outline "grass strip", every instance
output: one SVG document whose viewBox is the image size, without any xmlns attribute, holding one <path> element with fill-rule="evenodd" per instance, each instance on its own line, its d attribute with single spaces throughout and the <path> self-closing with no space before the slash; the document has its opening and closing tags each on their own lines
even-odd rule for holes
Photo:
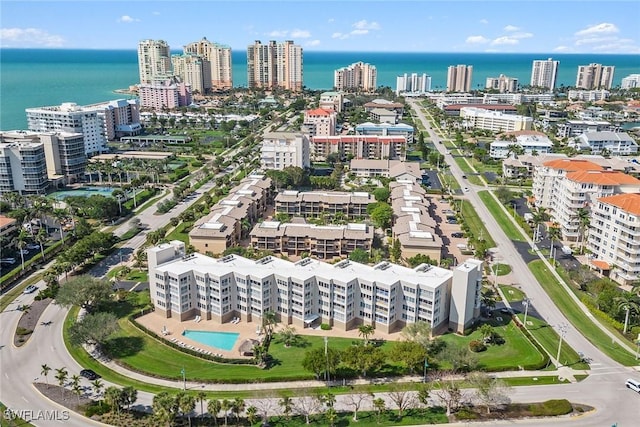
<svg viewBox="0 0 640 427">
<path fill-rule="evenodd" d="M 496 246 L 496 244 L 487 230 L 484 224 L 476 212 L 471 203 L 466 200 L 461 200 L 461 210 L 463 219 L 473 233 L 476 238 L 482 237 L 486 243 L 488 248 L 492 248 Z"/>
<path fill-rule="evenodd" d="M 594 320 L 586 315 L 567 293 L 562 285 L 558 282 L 553 274 L 546 266 L 541 259 L 530 262 L 528 266 L 540 284 L 559 309 L 580 333 L 595 346 L 614 360 L 626 366 L 634 366 L 638 364 L 633 355 L 614 341 L 594 323 Z"/>
<path fill-rule="evenodd" d="M 526 240 L 525 239 L 517 226 L 511 220 L 505 212 L 502 207 L 487 190 L 485 190 L 476 192 L 496 221 L 500 226 L 510 240 L 522 242 Z"/>
</svg>

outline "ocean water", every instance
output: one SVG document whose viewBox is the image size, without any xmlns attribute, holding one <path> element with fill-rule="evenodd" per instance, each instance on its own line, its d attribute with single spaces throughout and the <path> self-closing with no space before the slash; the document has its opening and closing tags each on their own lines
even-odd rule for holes
<svg viewBox="0 0 640 427">
<path fill-rule="evenodd" d="M 127 96 L 114 93 L 114 89 L 125 89 L 138 82 L 137 50 L 70 50 L 48 49 L 0 49 L 0 130 L 26 129 L 26 108 L 55 105 L 65 102 L 73 102 L 82 105 L 122 98 Z M 557 85 L 571 86 L 575 84 L 577 66 L 594 62 L 615 66 L 614 86 L 619 85 L 622 78 L 633 73 L 640 73 L 640 55 L 619 55 L 567 54 L 561 55 L 535 54 L 471 53 L 401 53 L 367 52 L 312 52 L 304 52 L 304 84 L 307 88 L 330 90 L 333 85 L 333 70 L 358 61 L 367 62 L 376 66 L 378 71 L 378 85 L 387 86 L 395 89 L 396 76 L 406 73 L 426 73 L 432 77 L 432 89 L 437 90 L 446 87 L 447 66 L 460 64 L 473 65 L 473 88 L 483 88 L 487 77 L 503 74 L 518 78 L 522 84 L 529 84 L 532 60 L 551 57 L 560 61 Z M 246 51 L 232 51 L 234 87 L 246 86 Z"/>
</svg>

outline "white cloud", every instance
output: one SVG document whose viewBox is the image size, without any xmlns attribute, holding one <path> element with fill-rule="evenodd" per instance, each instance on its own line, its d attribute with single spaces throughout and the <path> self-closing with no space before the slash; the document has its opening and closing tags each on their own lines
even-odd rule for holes
<svg viewBox="0 0 640 427">
<path fill-rule="evenodd" d="M 312 47 L 319 46 L 321 43 L 321 41 L 317 39 L 309 41 L 306 44 L 307 47 Z"/>
<path fill-rule="evenodd" d="M 558 46 L 553 49 L 554 52 L 566 52 L 571 51 L 571 48 L 567 46 L 561 45 L 562 46 Z"/>
<path fill-rule="evenodd" d="M 356 29 L 359 30 L 378 30 L 381 28 L 379 24 L 375 21 L 369 22 L 366 20 L 361 20 L 351 25 Z"/>
<path fill-rule="evenodd" d="M 508 25 L 504 27 L 503 30 L 509 32 L 519 31 L 520 29 L 519 27 L 511 25 Z"/>
<path fill-rule="evenodd" d="M 307 30 L 293 29 L 290 34 L 292 38 L 309 38 L 311 37 L 311 33 Z"/>
<path fill-rule="evenodd" d="M 600 23 L 586 28 L 575 33 L 575 36 L 581 36 L 597 34 L 603 34 L 618 33 L 619 31 L 618 27 L 611 23 Z"/>
<path fill-rule="evenodd" d="M 124 23 L 128 23 L 139 22 L 140 20 L 141 19 L 134 18 L 128 15 L 123 15 L 117 19 L 117 22 Z"/>
<path fill-rule="evenodd" d="M 337 39 L 344 39 L 348 37 L 348 34 L 344 34 L 340 32 L 334 32 L 331 36 L 332 38 Z"/>
<path fill-rule="evenodd" d="M 61 47 L 65 45 L 65 40 L 61 35 L 49 34 L 46 30 L 35 28 L 2 28 L 0 31 L 0 46 L 5 47 Z"/>
<path fill-rule="evenodd" d="M 369 33 L 369 30 L 365 29 L 356 29 L 352 31 L 351 30 L 350 35 L 364 35 Z"/>
<path fill-rule="evenodd" d="M 528 32 L 518 32 L 520 33 L 511 34 L 510 37 L 518 39 L 532 38 L 533 36 L 533 34 Z"/>
<path fill-rule="evenodd" d="M 491 42 L 491 45 L 514 45 L 519 44 L 519 39 L 512 37 L 507 36 L 503 36 L 495 39 Z"/>
<path fill-rule="evenodd" d="M 274 30 L 266 34 L 270 37 L 278 38 L 283 37 L 287 37 L 288 33 L 288 31 L 286 30 Z"/>
<path fill-rule="evenodd" d="M 469 36 L 465 41 L 465 43 L 470 44 L 484 44 L 490 41 L 489 40 L 483 36 L 479 35 L 474 35 L 476 36 Z"/>
<path fill-rule="evenodd" d="M 576 40 L 575 43 L 576 46 L 592 44 L 595 44 L 605 42 L 611 42 L 618 39 L 616 36 L 605 36 L 603 37 L 590 37 Z"/>
<path fill-rule="evenodd" d="M 489 21 L 486 19 L 481 19 L 479 22 L 482 24 L 489 24 Z"/>
</svg>

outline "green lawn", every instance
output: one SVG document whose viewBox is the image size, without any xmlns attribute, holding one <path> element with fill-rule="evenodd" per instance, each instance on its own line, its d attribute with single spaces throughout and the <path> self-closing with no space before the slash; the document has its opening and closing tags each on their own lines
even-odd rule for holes
<svg viewBox="0 0 640 427">
<path fill-rule="evenodd" d="M 189 232 L 194 222 L 182 222 L 169 233 L 165 238 L 170 241 L 173 240 L 179 240 L 183 242 L 187 245 L 189 245 Z"/>
<path fill-rule="evenodd" d="M 484 190 L 477 193 L 491 214 L 496 220 L 509 239 L 516 241 L 526 241 L 519 229 L 511 220 L 504 211 L 499 203 L 493 197 L 488 191 Z"/>
<path fill-rule="evenodd" d="M 125 280 L 137 281 L 142 282 L 148 282 L 148 272 L 145 270 L 139 270 L 134 268 L 130 272 L 124 279 Z M 111 279 L 117 277 L 120 270 L 122 270 L 123 266 L 119 266 L 112 269 L 107 273 L 107 277 Z"/>
<path fill-rule="evenodd" d="M 482 237 L 486 242 L 488 248 L 492 248 L 496 246 L 496 244 L 487 230 L 484 224 L 477 214 L 471 203 L 465 200 L 462 200 L 462 206 L 461 208 L 463 220 L 470 228 L 476 238 Z"/>
<path fill-rule="evenodd" d="M 16 426 L 25 427 L 33 427 L 33 424 L 27 422 L 21 418 L 14 418 L 10 420 L 7 419 L 5 411 L 8 409 L 4 404 L 0 402 L 0 427 L 12 427 Z M 16 407 L 11 409 L 21 410 L 24 408 L 17 409 Z"/>
<path fill-rule="evenodd" d="M 522 301 L 526 296 L 524 292 L 514 286 L 502 285 L 500 288 L 508 302 L 513 302 Z"/>
<path fill-rule="evenodd" d="M 527 329 L 531 334 L 546 351 L 555 358 L 556 357 L 560 338 L 556 331 L 552 327 L 542 320 L 529 315 L 527 318 Z M 589 365 L 581 361 L 580 357 L 575 350 L 563 340 L 560 357 L 561 363 L 574 369 L 589 369 Z M 524 321 L 524 313 L 517 315 L 521 322 Z"/>
<path fill-rule="evenodd" d="M 537 260 L 529 263 L 529 267 L 540 284 L 562 312 L 573 325 L 593 344 L 610 357 L 620 363 L 626 366 L 636 366 L 638 362 L 633 355 L 613 341 L 609 336 L 593 323 L 594 321 L 585 314 L 569 296 L 565 290 L 541 260 Z"/>
<path fill-rule="evenodd" d="M 467 162 L 465 158 L 466 157 L 461 157 L 458 156 L 454 157 L 454 160 L 458 165 L 465 173 L 470 174 L 475 173 L 475 172 Z"/>
<path fill-rule="evenodd" d="M 497 276 L 503 276 L 508 274 L 512 271 L 511 267 L 507 264 L 495 264 L 490 267 L 492 275 L 493 273 L 497 274 Z"/>
</svg>

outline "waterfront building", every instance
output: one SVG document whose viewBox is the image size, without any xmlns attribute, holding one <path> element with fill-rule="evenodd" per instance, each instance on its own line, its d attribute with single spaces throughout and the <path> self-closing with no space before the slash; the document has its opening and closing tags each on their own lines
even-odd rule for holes
<svg viewBox="0 0 640 427">
<path fill-rule="evenodd" d="M 328 216 L 332 218 L 339 216 L 344 219 L 353 220 L 360 220 L 367 217 L 367 206 L 375 202 L 375 198 L 371 194 L 364 192 L 350 192 L 316 191 L 302 192 L 294 190 L 286 190 L 279 193 L 275 198 L 275 213 L 285 215 L 289 217 L 299 216 L 305 218 L 314 218 L 324 216 Z"/>
<path fill-rule="evenodd" d="M 508 77 L 503 74 L 500 74 L 499 77 L 488 77 L 486 80 L 485 89 L 490 89 L 497 90 L 501 93 L 508 93 L 517 92 L 518 88 L 518 78 Z"/>
<path fill-rule="evenodd" d="M 561 153 L 545 153 L 547 154 L 531 155 L 525 154 L 507 158 L 503 160 L 502 164 L 503 176 L 510 178 L 532 178 L 535 169 L 552 160 L 568 159 L 568 155 Z M 585 155 L 581 154 L 573 157 L 571 159 L 587 161 L 594 163 L 599 166 L 604 170 L 618 171 L 635 175 L 640 175 L 640 165 L 615 157 L 605 157 L 598 155 Z"/>
<path fill-rule="evenodd" d="M 47 167 L 45 157 L 44 145 L 35 134 L 18 131 L 11 132 L 0 132 L 0 194 L 17 191 L 20 195 L 29 195 L 46 194 L 50 184 L 47 173 Z"/>
<path fill-rule="evenodd" d="M 115 135 L 115 120 L 103 103 L 93 106 L 82 107 L 74 103 L 64 103 L 59 106 L 51 106 L 26 109 L 28 130 L 36 132 L 54 132 L 81 133 L 84 138 L 84 151 L 87 156 L 108 152 L 107 141 L 108 128 Z"/>
<path fill-rule="evenodd" d="M 328 91 L 330 92 L 323 92 L 320 97 L 319 104 L 319 108 L 327 110 L 331 110 L 335 111 L 339 113 L 343 111 L 344 107 L 344 98 L 341 92 Z"/>
<path fill-rule="evenodd" d="M 229 194 L 214 205 L 208 215 L 196 221 L 189 233 L 189 242 L 199 252 L 217 255 L 221 254 L 228 248 L 239 244 L 242 239 L 248 237 L 249 228 L 258 221 L 266 211 L 272 200 L 272 180 L 264 175 L 252 174 L 243 179 L 237 186 L 230 190 Z"/>
<path fill-rule="evenodd" d="M 150 84 L 158 77 L 163 77 L 171 74 L 171 57 L 170 48 L 167 42 L 163 40 L 149 40 L 141 40 L 138 45 L 139 80 L 141 84 Z"/>
<path fill-rule="evenodd" d="M 614 66 L 603 66 L 602 64 L 593 63 L 586 65 L 578 66 L 578 70 L 576 80 L 576 88 L 589 90 L 600 89 L 610 89 L 612 86 L 615 68 Z"/>
<path fill-rule="evenodd" d="M 403 136 L 406 140 L 407 144 L 412 144 L 414 141 L 414 129 L 412 126 L 402 123 L 395 124 L 387 123 L 376 123 L 367 122 L 356 125 L 355 130 L 356 135 L 367 135 L 390 136 Z"/>
<path fill-rule="evenodd" d="M 481 109 L 486 111 L 495 112 L 505 115 L 514 115 L 517 113 L 517 109 L 514 105 L 506 104 L 463 104 L 455 103 L 457 104 L 445 105 L 443 108 L 443 112 L 448 116 L 452 116 L 457 117 L 461 116 L 461 112 L 463 108 L 472 108 Z"/>
<path fill-rule="evenodd" d="M 336 135 L 337 117 L 337 113 L 333 110 L 327 110 L 320 108 L 310 110 L 305 110 L 303 121 L 303 131 L 310 136 L 323 135 Z"/>
<path fill-rule="evenodd" d="M 448 67 L 446 91 L 449 92 L 469 92 L 471 89 L 472 80 L 473 66 L 461 65 L 454 66 L 452 65 Z"/>
<path fill-rule="evenodd" d="M 202 40 L 190 43 L 184 46 L 184 55 L 196 55 L 202 59 L 204 79 L 204 85 L 207 89 L 222 90 L 227 90 L 233 88 L 232 63 L 232 51 L 230 47 L 225 45 L 210 41 L 204 38 Z"/>
<path fill-rule="evenodd" d="M 611 132 L 607 130 L 602 132 L 586 132 L 581 134 L 568 144 L 580 150 L 588 150 L 593 154 L 600 154 L 605 150 L 609 155 L 620 156 L 636 155 L 638 152 L 638 144 L 629 134 L 625 133 Z"/>
<path fill-rule="evenodd" d="M 425 73 L 420 74 L 416 73 L 412 73 L 409 75 L 405 72 L 404 75 L 397 76 L 396 81 L 396 95 L 405 94 L 423 94 L 431 91 L 431 77 Z"/>
<path fill-rule="evenodd" d="M 271 41 L 267 44 L 263 44 L 257 39 L 254 44 L 247 47 L 247 80 L 249 88 L 260 88 L 270 90 L 278 88 L 293 91 L 301 91 L 303 87 L 303 51 L 302 47 L 289 40 L 282 43 Z"/>
<path fill-rule="evenodd" d="M 530 85 L 534 87 L 546 88 L 552 91 L 555 89 L 557 74 L 559 65 L 559 61 L 554 61 L 551 57 L 546 60 L 535 60 L 533 61 Z"/>
<path fill-rule="evenodd" d="M 621 89 L 628 89 L 640 87 L 640 74 L 630 74 L 622 79 L 621 82 Z"/>
<path fill-rule="evenodd" d="M 569 90 L 568 92 L 567 99 L 572 100 L 576 100 L 589 102 L 593 102 L 608 99 L 610 94 L 609 90 L 602 89 L 597 90 Z"/>
<path fill-rule="evenodd" d="M 338 153 L 343 160 L 349 156 L 358 159 L 395 159 L 404 160 L 406 157 L 407 142 L 405 137 L 401 136 L 352 135 L 338 135 L 336 136 L 316 136 L 311 138 L 311 151 L 310 155 L 312 161 L 325 161 L 328 155 L 332 153 Z"/>
<path fill-rule="evenodd" d="M 310 167 L 310 144 L 308 136 L 301 132 L 271 132 L 264 134 L 261 149 L 261 166 L 265 169 L 276 169 L 281 170 L 287 167 L 295 167 L 306 168 Z"/>
<path fill-rule="evenodd" d="M 148 108 L 157 111 L 161 111 L 175 109 L 184 106 L 192 105 L 192 93 L 191 86 L 181 81 L 176 76 L 168 76 L 159 79 L 149 84 L 140 84 L 139 89 L 140 105 L 144 108 Z"/>
<path fill-rule="evenodd" d="M 371 92 L 377 90 L 377 68 L 373 65 L 359 61 L 348 66 L 340 68 L 334 71 L 334 86 L 337 91 L 358 91 Z"/>
<path fill-rule="evenodd" d="M 394 212 L 394 220 L 392 228 L 392 239 L 400 241 L 401 255 L 403 259 L 412 258 L 419 254 L 427 256 L 438 263 L 440 262 L 443 243 L 437 232 L 438 223 L 429 215 L 429 209 L 434 207 L 426 196 L 426 192 L 415 179 L 400 179 L 389 183 L 391 205 Z"/>
<path fill-rule="evenodd" d="M 490 130 L 494 132 L 508 132 L 526 130 L 531 130 L 533 122 L 532 117 L 510 114 L 506 114 L 496 111 L 489 111 L 488 109 L 472 107 L 464 107 L 460 109 L 460 116 L 462 119 L 462 126 L 467 129 L 483 129 Z"/>
<path fill-rule="evenodd" d="M 591 266 L 622 285 L 632 285 L 640 281 L 640 194 L 634 193 L 630 194 L 621 194 L 598 198 L 592 208 L 592 214 L 589 226 L 587 247 L 592 257 L 590 261 Z"/>
<path fill-rule="evenodd" d="M 171 58 L 174 75 L 178 77 L 181 81 L 190 86 L 194 93 L 204 94 L 210 92 L 212 86 L 210 72 L 210 65 L 200 56 L 192 54 L 183 54 L 181 55 L 172 55 Z"/>
<path fill-rule="evenodd" d="M 543 132 L 529 131 L 514 132 L 515 141 L 498 139 L 490 143 L 489 157 L 496 159 L 505 159 L 512 155 L 516 154 L 513 147 L 517 147 L 525 154 L 546 154 L 551 152 L 553 148 L 553 143 Z"/>
<path fill-rule="evenodd" d="M 305 253 L 316 259 L 329 260 L 342 257 L 348 257 L 351 252 L 358 249 L 370 252 L 373 240 L 374 230 L 372 226 L 364 223 L 351 223 L 344 225 L 318 225 L 301 222 L 282 223 L 278 221 L 264 221 L 257 224 L 250 233 L 252 247 L 257 250 L 266 250 L 289 256 L 300 256 Z"/>
<path fill-rule="evenodd" d="M 561 138 L 567 138 L 579 136 L 584 133 L 609 131 L 614 132 L 619 131 L 619 127 L 607 121 L 599 120 L 567 120 L 566 122 L 557 124 L 557 136 Z"/>
<path fill-rule="evenodd" d="M 308 257 L 294 263 L 271 256 L 257 260 L 231 255 L 216 259 L 196 253 L 187 255 L 182 241 L 173 241 L 148 249 L 148 259 L 151 297 L 157 314 L 166 317 L 174 317 L 181 321 L 192 319 L 197 315 L 204 319 L 220 323 L 229 322 L 235 318 L 259 324 L 267 311 L 276 313 L 279 322 L 304 328 L 315 324 L 326 323 L 339 330 L 352 330 L 363 324 L 370 324 L 383 333 L 399 331 L 407 324 L 419 321 L 428 322 L 435 333 L 441 333 L 449 328 L 460 334 L 478 319 L 480 312 L 480 291 L 482 287 L 483 265 L 481 260 L 469 259 L 460 263 L 453 271 L 425 264 L 420 265 L 412 269 L 387 262 L 369 266 L 346 260 L 331 265 Z"/>
</svg>

